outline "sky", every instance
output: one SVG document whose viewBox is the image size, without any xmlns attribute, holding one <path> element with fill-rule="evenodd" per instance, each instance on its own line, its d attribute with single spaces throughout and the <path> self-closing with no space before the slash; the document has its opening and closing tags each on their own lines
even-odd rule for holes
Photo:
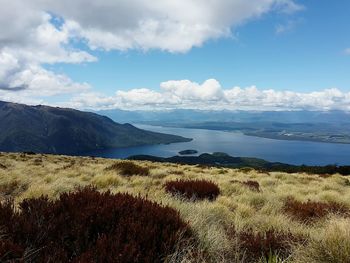
<svg viewBox="0 0 350 263">
<path fill-rule="evenodd" d="M 92 110 L 111 109 L 142 110 L 189 109 L 214 110 L 350 110 L 350 1 L 346 0 L 163 0 L 29 0 L 0 0 L 0 100 L 30 104 L 42 104 Z"/>
</svg>

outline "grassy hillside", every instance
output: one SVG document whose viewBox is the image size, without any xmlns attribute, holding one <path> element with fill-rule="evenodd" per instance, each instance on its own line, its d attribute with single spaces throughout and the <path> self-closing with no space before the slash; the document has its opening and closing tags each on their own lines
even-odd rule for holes
<svg viewBox="0 0 350 263">
<path fill-rule="evenodd" d="M 196 242 L 190 243 L 169 258 L 167 262 L 350 262 L 350 220 L 349 216 L 350 202 L 350 183 L 348 178 L 335 174 L 330 176 L 302 174 L 289 174 L 278 172 L 262 173 L 254 170 L 205 167 L 143 161 L 126 161 L 85 157 L 74 157 L 47 155 L 35 155 L 7 153 L 0 153 L 0 189 L 1 201 L 11 197 L 18 203 L 27 198 L 47 195 L 54 200 L 63 192 L 71 191 L 80 186 L 95 185 L 99 191 L 109 190 L 113 193 L 121 192 L 139 195 L 163 205 L 167 205 L 179 211 L 181 218 L 188 223 L 193 231 Z M 209 180 L 219 187 L 220 193 L 216 198 L 200 200 L 189 200 L 180 196 L 175 196 L 165 191 L 165 182 L 180 180 Z M 270 258 L 262 260 L 261 256 L 271 249 Z M 136 163 L 136 168 L 129 164 Z"/>
</svg>

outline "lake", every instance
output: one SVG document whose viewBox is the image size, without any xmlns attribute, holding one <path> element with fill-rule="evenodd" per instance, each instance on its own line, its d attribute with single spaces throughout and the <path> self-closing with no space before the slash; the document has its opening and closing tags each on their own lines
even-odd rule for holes
<svg viewBox="0 0 350 263">
<path fill-rule="evenodd" d="M 167 145 L 151 145 L 123 148 L 103 150 L 85 153 L 86 155 L 109 158 L 126 158 L 132 155 L 136 155 L 143 154 L 164 157 L 170 157 L 178 154 L 179 151 L 189 149 L 197 150 L 199 154 L 203 153 L 224 152 L 230 155 L 240 157 L 253 157 L 265 159 L 265 160 L 292 164 L 321 165 L 333 164 L 346 165 L 350 165 L 350 144 L 338 144 L 298 141 L 290 141 L 271 139 L 249 136 L 236 132 L 217 131 L 200 129 L 174 128 L 136 124 L 135 127 L 157 132 L 173 134 L 194 139 L 190 142 L 169 144 Z"/>
</svg>

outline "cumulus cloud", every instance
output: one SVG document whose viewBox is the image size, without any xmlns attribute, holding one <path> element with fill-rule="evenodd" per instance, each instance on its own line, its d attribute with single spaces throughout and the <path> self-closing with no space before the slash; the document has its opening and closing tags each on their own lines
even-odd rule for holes
<svg viewBox="0 0 350 263">
<path fill-rule="evenodd" d="M 73 1 L 63 0 L 59 1 L 48 1 L 47 8 L 67 20 L 76 22 L 77 30 L 82 38 L 85 38 L 92 49 L 99 48 L 107 50 L 116 49 L 120 50 L 133 49 L 160 49 L 172 52 L 185 52 L 196 46 L 200 46 L 207 40 L 230 35 L 232 29 L 248 20 L 259 17 L 264 14 L 274 10 L 289 13 L 298 11 L 303 8 L 293 0 L 210 0 L 205 2 L 196 0 L 165 0 L 156 2 L 151 0 L 109 0 L 95 1 L 77 0 Z"/>
<path fill-rule="evenodd" d="M 116 49 L 121 50 L 138 48 L 143 49 L 160 49 L 172 52 L 185 52 L 195 46 L 201 46 L 206 40 L 230 35 L 232 29 L 251 19 L 257 18 L 271 11 L 293 13 L 304 8 L 293 0 L 210 0 L 205 2 L 197 0 L 165 0 L 156 2 L 152 0 L 102 0 L 98 1 L 86 0 L 62 0 L 58 1 L 52 0 L 34 0 L 30 1 L 16 0 L 9 2 L 5 0 L 0 0 L 0 27 L 2 34 L 0 38 L 0 44 L 9 44 L 28 43 L 31 33 L 47 22 L 44 16 L 50 13 L 62 18 L 66 29 L 74 29 L 75 36 L 86 40 L 90 48 L 94 49 L 99 48 L 107 50 Z M 57 40 L 58 34 L 52 38 L 48 33 L 46 40 Z M 62 37 L 62 43 L 68 39 L 63 36 Z M 62 30 L 62 34 L 68 33 Z"/>
<path fill-rule="evenodd" d="M 72 93 L 86 91 L 90 86 L 86 83 L 75 83 L 68 77 L 64 75 L 54 73 L 45 69 L 38 64 L 29 62 L 15 56 L 10 52 L 3 51 L 5 52 L 0 53 L 0 90 L 4 90 L 10 92 L 14 92 L 26 90 L 26 95 L 37 96 L 49 96 L 66 93 Z M 22 95 L 17 93 L 14 97 Z"/>
<path fill-rule="evenodd" d="M 304 8 L 294 0 L 210 0 L 206 1 L 194 0 L 164 0 L 160 1 L 148 0 L 62 0 L 58 1 L 52 0 L 0 0 L 0 99 L 13 98 L 20 96 L 30 96 L 37 97 L 79 92 L 91 88 L 85 83 L 75 83 L 67 76 L 50 71 L 43 65 L 61 63 L 76 63 L 93 62 L 98 59 L 92 55 L 94 49 L 105 50 L 123 50 L 136 49 L 143 50 L 158 49 L 170 52 L 186 52 L 194 47 L 198 47 L 210 39 L 231 36 L 231 31 L 249 20 L 256 19 L 269 12 L 293 13 Z M 180 93 L 185 92 L 184 97 L 218 100 L 223 99 L 223 94 L 216 93 L 218 83 L 205 93 L 199 92 L 198 87 L 189 92 L 185 83 L 174 83 L 166 83 L 162 90 L 174 97 L 164 102 L 171 103 L 176 99 L 181 98 Z M 149 92 L 145 90 L 133 90 L 135 97 L 146 96 Z M 127 95 L 120 92 L 119 97 Z M 155 92 L 150 98 L 156 96 Z"/>
<path fill-rule="evenodd" d="M 114 96 L 106 97 L 101 94 L 87 93 L 81 96 L 74 97 L 68 104 L 68 106 L 84 109 L 109 109 L 144 110 L 185 109 L 214 110 L 341 110 L 350 111 L 350 92 L 346 93 L 334 88 L 306 93 L 295 92 L 291 91 L 279 91 L 271 89 L 261 90 L 254 86 L 243 88 L 239 87 L 235 87 L 227 89 L 222 88 L 219 82 L 214 79 L 209 79 L 201 84 L 187 80 L 173 81 L 164 82 L 160 84 L 160 91 L 156 91 L 149 89 L 135 89 L 128 91 L 117 91 Z"/>
<path fill-rule="evenodd" d="M 84 51 L 74 49 L 67 46 L 70 40 L 70 34 L 69 29 L 65 26 L 58 28 L 51 23 L 52 16 L 45 12 L 34 11 L 29 8 L 28 14 L 22 9 L 27 7 L 25 3 L 21 6 L 17 5 L 18 1 L 13 1 L 7 5 L 0 5 L 6 7 L 0 14 L 1 20 L 8 19 L 6 23 L 0 23 L 1 34 L 0 37 L 0 85 L 1 95 L 0 99 L 13 101 L 13 98 L 17 98 L 17 101 L 24 101 L 19 96 L 50 96 L 58 94 L 85 91 L 90 87 L 85 83 L 75 83 L 68 77 L 64 75 L 55 73 L 45 69 L 41 64 L 68 63 L 76 63 L 96 61 L 96 58 Z M 23 11 L 24 15 L 15 16 L 14 14 Z M 8 21 L 14 21 L 13 25 L 8 23 Z M 10 94 L 10 92 L 16 92 L 16 94 Z M 39 101 L 30 99 L 27 101 Z M 19 16 L 19 19 L 13 19 Z"/>
</svg>

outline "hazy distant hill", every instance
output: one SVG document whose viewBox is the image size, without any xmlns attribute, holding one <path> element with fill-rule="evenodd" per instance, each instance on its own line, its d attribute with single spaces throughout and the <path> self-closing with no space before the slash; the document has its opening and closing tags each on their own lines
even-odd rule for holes
<svg viewBox="0 0 350 263">
<path fill-rule="evenodd" d="M 226 110 L 220 111 L 190 110 L 182 109 L 163 111 L 128 111 L 115 109 L 117 110 L 108 110 L 97 112 L 101 114 L 109 117 L 115 121 L 120 122 L 128 121 L 129 122 L 149 122 L 180 123 L 205 122 L 209 122 L 213 121 L 218 122 L 246 122 L 250 123 L 255 122 L 267 122 L 290 123 L 350 123 L 350 113 L 342 111 L 260 111 L 230 111 Z"/>
<path fill-rule="evenodd" d="M 242 132 L 246 135 L 283 140 L 292 140 L 350 144 L 350 112 L 340 111 L 264 111 L 229 111 L 225 110 L 221 111 L 189 110 L 185 109 L 181 110 L 155 111 L 130 111 L 118 110 L 100 111 L 105 115 L 116 121 L 120 121 L 126 118 L 131 122 L 161 126 L 202 129 L 232 131 L 238 131 Z"/>
<path fill-rule="evenodd" d="M 123 147 L 150 144 L 159 144 L 188 141 L 189 139 L 177 136 L 151 132 L 139 129 L 129 124 L 120 124 L 116 123 L 107 117 L 92 113 L 63 108 L 57 108 L 45 106 L 30 106 L 5 102 L 0 102 L 0 151 L 28 151 L 49 153 L 70 154 L 99 149 Z"/>
</svg>

